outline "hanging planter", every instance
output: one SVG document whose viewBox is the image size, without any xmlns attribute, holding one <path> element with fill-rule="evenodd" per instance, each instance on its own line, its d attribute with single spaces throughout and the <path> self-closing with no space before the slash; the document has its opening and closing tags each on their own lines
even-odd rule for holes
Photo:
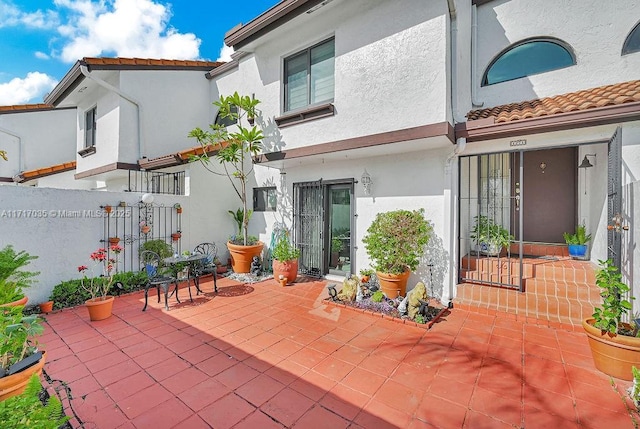
<svg viewBox="0 0 640 429">
<path fill-rule="evenodd" d="M 180 204 L 178 203 L 177 202 L 174 206 L 174 207 L 176 210 L 177 214 L 181 214 L 183 210 Z"/>
<path fill-rule="evenodd" d="M 118 245 L 120 241 L 120 238 L 118 237 L 109 237 L 108 242 L 109 240 L 110 245 Z"/>
<path fill-rule="evenodd" d="M 181 232 L 179 231 L 175 233 L 170 234 L 173 241 L 178 241 L 181 237 Z"/>
<path fill-rule="evenodd" d="M 139 224 L 141 233 L 146 234 L 147 234 L 151 231 L 151 227 L 144 221 L 141 221 Z"/>
<path fill-rule="evenodd" d="M 108 214 L 110 214 L 112 211 L 112 207 L 110 205 L 106 205 L 105 207 L 104 205 L 104 211 Z"/>
</svg>

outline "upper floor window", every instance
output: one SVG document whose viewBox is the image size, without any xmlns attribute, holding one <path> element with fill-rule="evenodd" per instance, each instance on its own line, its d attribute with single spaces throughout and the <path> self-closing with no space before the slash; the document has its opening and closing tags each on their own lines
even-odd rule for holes
<svg viewBox="0 0 640 429">
<path fill-rule="evenodd" d="M 85 148 L 89 148 L 95 146 L 96 140 L 96 119 L 97 107 L 94 107 L 85 112 Z"/>
<path fill-rule="evenodd" d="M 577 63 L 570 47 L 560 40 L 547 38 L 543 39 L 538 38 L 522 41 L 510 46 L 499 54 L 489 65 L 483 77 L 482 86 L 490 85 L 567 67 Z"/>
<path fill-rule="evenodd" d="M 215 124 L 224 127 L 228 127 L 237 123 L 238 122 L 236 117 L 228 116 L 222 116 L 221 117 L 220 112 L 218 112 L 215 119 Z M 237 115 L 238 114 L 237 107 L 233 105 L 232 105 L 230 109 L 230 113 Z"/>
<path fill-rule="evenodd" d="M 334 69 L 335 47 L 334 39 L 332 38 L 304 50 L 289 57 L 284 60 L 284 111 L 286 112 L 319 103 L 332 101 L 334 96 Z"/>
<path fill-rule="evenodd" d="M 625 40 L 622 50 L 622 55 L 629 54 L 635 52 L 640 52 L 640 23 L 639 21 L 631 31 Z"/>
</svg>

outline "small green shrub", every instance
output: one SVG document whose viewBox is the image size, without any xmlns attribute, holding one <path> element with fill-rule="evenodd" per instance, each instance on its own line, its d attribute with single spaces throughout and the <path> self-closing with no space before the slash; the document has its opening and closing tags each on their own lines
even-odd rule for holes
<svg viewBox="0 0 640 429">
<path fill-rule="evenodd" d="M 419 324 L 424 324 L 427 322 L 422 314 L 417 314 L 415 317 L 414 321 Z"/>
<path fill-rule="evenodd" d="M 161 260 L 165 258 L 173 256 L 174 251 L 171 245 L 165 241 L 161 239 L 155 239 L 144 242 L 140 247 L 140 254 L 143 251 L 150 251 L 154 252 L 159 255 Z"/>
<path fill-rule="evenodd" d="M 371 297 L 371 300 L 378 303 L 382 301 L 384 297 L 384 293 L 382 291 L 378 290 L 379 291 L 374 292 Z"/>
<path fill-rule="evenodd" d="M 37 257 L 31 255 L 24 251 L 16 252 L 11 245 L 8 245 L 0 251 L 0 304 L 16 301 L 24 296 L 23 289 L 28 287 L 35 282 L 33 278 L 40 273 L 20 270 Z"/>
<path fill-rule="evenodd" d="M 283 235 L 278 241 L 274 247 L 272 254 L 273 258 L 281 262 L 286 261 L 295 260 L 299 258 L 300 254 L 300 250 L 290 243 L 287 235 Z"/>
<path fill-rule="evenodd" d="M 70 419 L 63 414 L 61 404 L 57 397 L 50 397 L 44 406 L 39 397 L 39 393 L 42 388 L 37 374 L 33 374 L 30 378 L 26 388 L 22 394 L 12 397 L 0 402 L 0 422 L 2 422 L 2 427 L 16 429 L 55 429 L 60 427 Z"/>
<path fill-rule="evenodd" d="M 565 240 L 566 244 L 571 245 L 584 245 L 588 243 L 591 239 L 591 234 L 586 234 L 586 225 L 577 225 L 575 234 L 566 233 L 568 232 L 562 233 Z"/>
</svg>

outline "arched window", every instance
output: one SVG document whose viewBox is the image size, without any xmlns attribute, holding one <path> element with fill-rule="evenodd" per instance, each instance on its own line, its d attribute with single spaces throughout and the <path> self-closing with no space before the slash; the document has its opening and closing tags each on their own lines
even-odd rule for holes
<svg viewBox="0 0 640 429">
<path fill-rule="evenodd" d="M 527 76 L 567 67 L 577 63 L 570 47 L 560 40 L 548 38 L 537 38 L 522 41 L 510 46 L 497 55 L 487 68 L 483 77 L 482 86 L 485 86 L 516 79 Z"/>
<path fill-rule="evenodd" d="M 629 54 L 635 52 L 640 52 L 640 22 L 638 22 L 626 38 L 622 48 L 622 55 Z"/>
</svg>

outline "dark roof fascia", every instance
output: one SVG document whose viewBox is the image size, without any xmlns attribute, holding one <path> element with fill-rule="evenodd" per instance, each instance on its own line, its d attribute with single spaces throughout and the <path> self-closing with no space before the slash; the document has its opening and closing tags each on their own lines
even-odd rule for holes
<svg viewBox="0 0 640 429">
<path fill-rule="evenodd" d="M 240 25 L 233 28 L 226 33 L 224 39 L 225 44 L 237 50 L 300 15 L 304 13 L 309 9 L 321 3 L 326 0 L 283 0 L 268 10 L 244 25 Z"/>
<path fill-rule="evenodd" d="M 577 128 L 582 128 L 640 120 L 640 102 L 633 102 L 624 104 L 586 110 L 571 112 L 507 122 L 493 123 L 490 118 L 456 124 L 455 129 L 455 138 L 465 137 L 468 142 L 480 141 L 558 131 L 567 130 Z"/>
<path fill-rule="evenodd" d="M 77 109 L 73 106 L 69 107 L 56 108 L 56 107 L 52 105 L 48 107 L 28 107 L 24 109 L 12 110 L 4 110 L 0 109 L 0 115 L 10 114 L 23 113 L 29 113 L 48 112 L 54 110 L 62 110 Z"/>
<path fill-rule="evenodd" d="M 44 102 L 56 106 L 76 88 L 84 78 L 79 67 L 82 65 L 81 61 L 77 61 L 65 75 L 52 91 L 44 98 Z"/>
<path fill-rule="evenodd" d="M 494 0 L 472 0 L 472 5 L 479 6 L 490 2 Z"/>
<path fill-rule="evenodd" d="M 206 73 L 205 72 L 205 77 L 210 80 L 217 76 L 221 75 L 229 71 L 236 69 L 239 65 L 239 60 L 249 54 L 245 52 L 240 51 L 234 52 L 231 56 L 232 60 L 221 65 L 215 68 L 210 70 Z"/>
<path fill-rule="evenodd" d="M 113 163 L 100 167 L 84 171 L 85 172 L 77 173 L 74 176 L 75 179 L 81 179 L 105 173 L 117 170 L 125 170 L 136 171 L 140 170 L 140 166 L 137 164 L 117 162 L 118 163 Z"/>
<path fill-rule="evenodd" d="M 82 65 L 86 65 L 89 71 L 108 70 L 126 71 L 135 70 L 152 70 L 175 71 L 203 71 L 207 72 L 211 70 L 211 66 L 207 66 L 203 65 L 199 66 L 189 65 L 159 65 L 147 64 L 143 65 L 135 64 L 93 64 L 89 63 Z"/>
<path fill-rule="evenodd" d="M 14 183 L 14 179 L 10 177 L 0 177 L 0 182 L 5 183 Z"/>
</svg>

